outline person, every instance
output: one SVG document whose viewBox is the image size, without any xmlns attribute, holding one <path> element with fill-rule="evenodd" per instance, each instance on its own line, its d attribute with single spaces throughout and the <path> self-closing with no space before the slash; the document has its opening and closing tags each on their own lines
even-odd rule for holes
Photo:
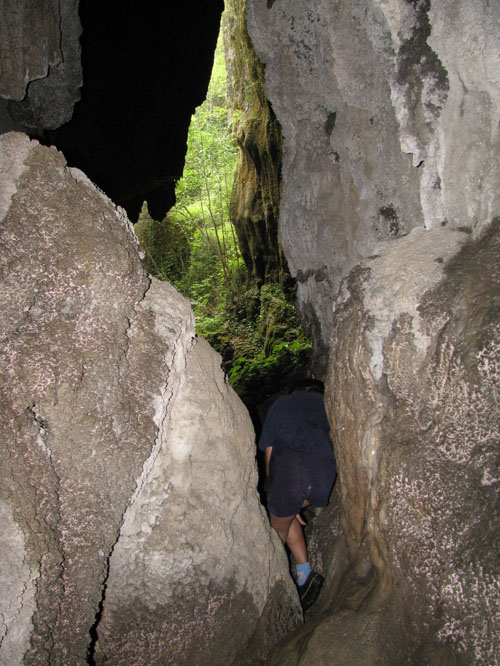
<svg viewBox="0 0 500 666">
<path fill-rule="evenodd" d="M 316 601 L 323 583 L 323 576 L 311 569 L 303 529 L 305 523 L 301 515 L 301 509 L 309 505 L 320 507 L 326 506 L 336 477 L 336 466 L 323 399 L 322 383 L 308 379 L 298 384 L 292 392 L 277 399 L 267 413 L 259 440 L 259 449 L 265 452 L 266 472 L 270 485 L 270 493 L 267 506 L 271 525 L 277 532 L 283 543 L 287 545 L 294 558 L 299 596 L 304 611 Z"/>
</svg>

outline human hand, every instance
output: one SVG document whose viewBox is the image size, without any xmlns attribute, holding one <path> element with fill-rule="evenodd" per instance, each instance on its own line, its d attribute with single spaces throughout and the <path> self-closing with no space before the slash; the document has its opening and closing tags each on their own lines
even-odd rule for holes
<svg viewBox="0 0 500 666">
<path fill-rule="evenodd" d="M 306 526 L 306 523 L 303 518 L 300 512 L 296 514 L 296 517 L 298 521 L 301 526 Z"/>
</svg>

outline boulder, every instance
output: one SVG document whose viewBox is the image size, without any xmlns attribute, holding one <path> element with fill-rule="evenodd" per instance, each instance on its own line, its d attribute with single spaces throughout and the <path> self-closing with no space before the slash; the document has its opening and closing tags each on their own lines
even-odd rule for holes
<svg viewBox="0 0 500 666">
<path fill-rule="evenodd" d="M 103 619 L 99 627 L 96 663 L 182 666 L 192 664 L 259 664 L 266 655 L 267 650 L 298 621 L 296 595 L 290 585 L 281 544 L 272 540 L 266 517 L 256 497 L 257 477 L 252 426 L 246 408 L 226 382 L 220 367 L 220 358 L 203 339 L 198 339 L 183 365 L 180 388 L 160 426 L 159 448 L 126 512 L 118 541 L 113 551 L 103 607 Z M 157 310 L 161 314 L 166 303 L 159 300 Z"/>
<path fill-rule="evenodd" d="M 196 339 L 191 306 L 173 287 L 150 278 L 142 268 L 137 241 L 127 217 L 78 170 L 67 168 L 63 155 L 19 134 L 11 133 L 1 136 L 0 244 L 1 304 L 0 388 L 1 438 L 0 510 L 2 519 L 1 662 L 6 664 L 175 663 L 188 656 L 191 664 L 242 664 L 250 653 L 256 664 L 271 644 L 301 620 L 300 608 L 281 544 L 270 528 L 258 499 L 253 429 L 245 408 L 226 383 L 217 354 L 202 340 Z M 274 628 L 266 634 L 258 620 L 264 616 Z"/>
</svg>

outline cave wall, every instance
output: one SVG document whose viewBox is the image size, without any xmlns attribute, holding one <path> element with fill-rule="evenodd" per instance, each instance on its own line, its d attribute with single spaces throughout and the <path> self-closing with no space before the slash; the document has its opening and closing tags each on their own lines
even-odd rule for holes
<svg viewBox="0 0 500 666">
<path fill-rule="evenodd" d="M 288 276 L 288 271 L 278 236 L 279 205 L 281 193 L 281 169 L 282 141 L 281 130 L 264 90 L 264 70 L 255 52 L 246 27 L 246 0 L 226 0 L 222 23 L 228 86 L 228 98 L 236 127 L 236 135 L 240 153 L 231 199 L 230 216 L 237 232 L 239 245 L 251 280 L 259 287 L 266 282 L 281 281 Z"/>
<path fill-rule="evenodd" d="M 207 664 L 259 664 L 272 643 L 302 620 L 297 593 L 290 579 L 285 554 L 259 503 L 253 427 L 245 407 L 227 384 L 217 354 L 194 333 L 194 317 L 189 303 L 168 284 L 149 277 L 142 268 L 138 244 L 129 220 L 80 170 L 68 168 L 62 154 L 17 132 L 0 136 L 0 331 L 0 509 L 2 520 L 0 617 L 0 660 L 2 664 Z"/>
<path fill-rule="evenodd" d="M 469 231 L 442 228 L 429 232 L 419 229 L 381 249 L 378 256 L 361 264 L 344 282 L 337 307 L 329 379 L 329 411 L 336 424 L 336 448 L 342 475 L 340 487 L 343 526 L 353 566 L 366 575 L 372 567 L 376 585 L 366 608 L 358 613 L 372 619 L 374 663 L 383 663 L 387 652 L 394 654 L 395 663 L 491 664 L 499 661 L 498 533 L 494 526 L 500 513 L 498 374 L 499 333 L 500 231 L 498 218 L 475 239 Z M 386 279 L 396 270 L 399 280 L 397 289 Z"/>
<path fill-rule="evenodd" d="M 310 545 L 327 581 L 312 618 L 274 649 L 268 666 L 319 666 L 359 664 L 433 666 L 486 666 L 500 663 L 499 543 L 500 425 L 499 392 L 500 308 L 500 219 L 496 218 L 476 239 L 468 230 L 442 228 L 432 231 L 416 229 L 401 239 L 379 245 L 377 255 L 360 263 L 343 282 L 336 305 L 326 396 L 327 409 L 332 425 L 339 477 L 330 507 L 313 522 Z M 397 289 L 390 277 L 397 271 Z"/>
<path fill-rule="evenodd" d="M 12 101 L 0 105 L 0 132 L 18 128 L 63 151 L 70 165 L 80 168 L 114 201 L 125 208 L 130 218 L 136 221 L 144 200 L 148 201 L 150 214 L 160 220 L 174 203 L 175 182 L 182 174 L 190 118 L 196 107 L 203 102 L 208 86 L 224 0 L 207 3 L 190 0 L 180 3 L 133 3 L 123 11 L 123 3 L 116 0 L 100 4 L 89 0 L 64 0 L 60 2 L 11 2 L 4 0 L 2 4 L 0 94 Z"/>
<path fill-rule="evenodd" d="M 266 89 L 283 131 L 283 185 L 279 229 L 290 270 L 298 279 L 298 307 L 316 338 L 316 371 L 326 379 L 326 399 L 340 475 L 335 497 L 340 512 L 319 522 L 328 530 L 340 520 L 343 536 L 322 542 L 317 531 L 312 533 L 316 559 L 328 574 L 318 615 L 272 651 L 271 666 L 372 664 L 457 665 L 500 663 L 498 565 L 499 412 L 498 408 L 500 147 L 499 143 L 500 91 L 500 27 L 498 7 L 481 0 L 470 2 L 343 1 L 310 3 L 276 0 L 247 0 L 247 21 L 250 36 L 265 67 Z"/>
<path fill-rule="evenodd" d="M 499 40 L 498 7 L 482 0 L 437 2 L 396 0 L 358 0 L 351 2 L 321 0 L 317 3 L 252 0 L 247 1 L 248 29 L 259 57 L 265 65 L 267 93 L 284 135 L 283 182 L 279 229 L 281 241 L 292 275 L 298 279 L 298 307 L 316 338 L 318 373 L 325 374 L 333 301 L 341 280 L 357 262 L 371 255 L 378 240 L 400 238 L 416 227 L 466 226 L 478 234 L 499 210 L 498 128 L 499 90 L 498 46 Z"/>
</svg>

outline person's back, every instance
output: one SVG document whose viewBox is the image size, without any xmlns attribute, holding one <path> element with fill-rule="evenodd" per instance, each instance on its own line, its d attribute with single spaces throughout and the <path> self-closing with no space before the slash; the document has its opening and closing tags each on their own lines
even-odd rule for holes
<svg viewBox="0 0 500 666">
<path fill-rule="evenodd" d="M 298 450 L 308 450 L 313 451 L 326 450 L 331 451 L 332 447 L 329 435 L 329 424 L 325 412 L 322 394 L 315 391 L 302 392 L 302 391 L 279 397 L 272 405 L 267 415 L 260 439 L 259 448 L 264 448 L 268 445 L 277 446 L 279 440 L 288 448 Z"/>
<path fill-rule="evenodd" d="M 310 504 L 321 507 L 327 505 L 336 474 L 336 470 L 332 444 L 329 435 L 329 426 L 324 407 L 322 394 L 314 391 L 300 391 L 278 398 L 267 414 L 259 442 L 259 448 L 266 452 L 266 469 L 271 486 L 268 508 L 271 524 L 275 528 L 283 542 L 289 546 L 296 562 L 300 596 L 304 610 L 315 601 L 323 581 L 320 575 L 312 571 L 308 561 L 307 550 L 302 530 L 303 521 L 300 515 L 301 508 Z"/>
</svg>

